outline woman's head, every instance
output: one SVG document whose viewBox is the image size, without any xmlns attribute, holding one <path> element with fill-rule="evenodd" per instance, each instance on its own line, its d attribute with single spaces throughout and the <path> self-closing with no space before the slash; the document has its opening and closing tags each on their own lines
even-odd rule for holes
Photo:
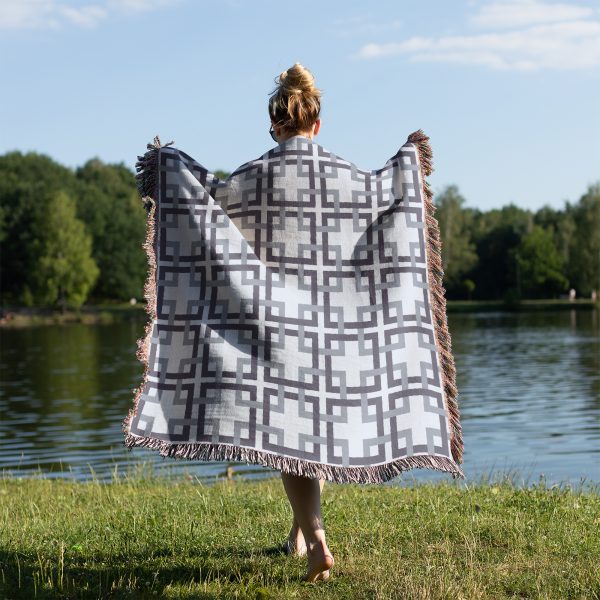
<svg viewBox="0 0 600 600">
<path fill-rule="evenodd" d="M 314 86 L 314 78 L 311 72 L 299 63 L 295 63 L 292 67 L 280 74 L 275 80 L 277 86 L 272 92 L 269 100 L 268 109 L 272 124 L 279 139 L 285 139 L 298 134 L 306 134 L 310 137 L 318 132 L 320 125 L 320 105 L 321 91 Z"/>
</svg>

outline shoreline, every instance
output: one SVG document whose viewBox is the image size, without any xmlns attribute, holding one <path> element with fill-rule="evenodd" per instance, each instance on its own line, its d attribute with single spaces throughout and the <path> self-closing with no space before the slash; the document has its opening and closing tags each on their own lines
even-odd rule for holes
<svg viewBox="0 0 600 600">
<path fill-rule="evenodd" d="M 0 309 L 0 328 L 23 327 L 41 325 L 59 325 L 75 323 L 90 324 L 109 324 L 117 322 L 136 320 L 146 321 L 148 317 L 144 302 L 133 304 L 128 303 L 114 304 L 97 304 L 85 305 L 78 309 L 68 309 L 64 312 L 57 308 L 45 307 L 31 307 L 5 306 Z M 550 299 L 546 300 L 524 300 L 519 303 L 508 304 L 501 300 L 481 301 L 455 300 L 447 300 L 446 307 L 448 313 L 499 312 L 518 312 L 560 310 L 600 310 L 600 301 L 595 302 L 590 299 L 580 299 L 571 301 L 567 299 Z"/>
</svg>

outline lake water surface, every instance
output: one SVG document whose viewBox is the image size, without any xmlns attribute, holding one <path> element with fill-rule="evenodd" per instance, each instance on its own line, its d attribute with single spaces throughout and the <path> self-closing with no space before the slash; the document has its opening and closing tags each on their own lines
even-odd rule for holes
<svg viewBox="0 0 600 600">
<path fill-rule="evenodd" d="M 542 477 L 549 484 L 585 485 L 600 482 L 600 320 L 597 310 L 558 310 L 538 312 L 515 312 L 449 313 L 449 323 L 457 370 L 458 396 L 465 448 L 463 469 L 468 483 L 481 478 L 508 474 L 520 485 L 537 482 Z M 0 471 L 6 475 L 109 479 L 140 468 L 167 475 L 185 474 L 209 482 L 224 472 L 226 464 L 163 458 L 155 451 L 137 447 L 130 452 L 124 445 L 121 423 L 133 403 L 133 391 L 141 381 L 143 366 L 135 357 L 136 341 L 143 333 L 143 321 L 132 321 L 111 325 L 84 325 L 42 326 L 3 330 L 0 360 Z M 448 474 L 416 468 L 393 480 L 390 484 L 405 484 L 453 478 Z M 233 463 L 235 471 L 246 477 L 279 477 L 279 472 L 261 466 Z"/>
</svg>

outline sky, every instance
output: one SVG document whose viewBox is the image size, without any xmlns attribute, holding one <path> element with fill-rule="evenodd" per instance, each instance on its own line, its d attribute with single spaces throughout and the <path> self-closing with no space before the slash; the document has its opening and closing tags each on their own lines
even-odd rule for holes
<svg viewBox="0 0 600 600">
<path fill-rule="evenodd" d="M 0 155 L 12 150 L 40 152 L 73 169 L 96 157 L 108 163 L 123 163 L 133 170 L 136 159 L 157 134 L 163 143 L 171 141 L 207 168 L 231 171 L 275 146 L 269 135 L 268 99 L 278 75 L 298 61 L 311 71 L 322 94 L 321 129 L 314 140 L 330 151 L 364 169 L 379 169 L 405 143 L 409 133 L 421 129 L 430 137 L 434 170 L 428 180 L 435 195 L 454 184 L 466 201 L 465 206 L 488 210 L 512 203 L 534 210 L 546 205 L 563 209 L 565 201 L 576 202 L 592 183 L 600 182 L 600 3 L 596 0 L 376 0 L 369 2 L 346 0 L 287 2 L 268 0 L 0 0 Z"/>
</svg>

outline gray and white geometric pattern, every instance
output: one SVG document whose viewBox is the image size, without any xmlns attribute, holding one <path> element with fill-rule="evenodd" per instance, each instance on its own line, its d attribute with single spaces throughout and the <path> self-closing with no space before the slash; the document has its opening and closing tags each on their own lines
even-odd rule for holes
<svg viewBox="0 0 600 600">
<path fill-rule="evenodd" d="M 331 465 L 352 466 L 382 465 L 398 458 L 426 454 L 451 458 L 448 422 L 430 302 L 424 225 L 424 205 L 416 145 L 408 142 L 378 170 L 364 170 L 299 134 L 239 167 L 223 181 L 176 147 L 161 147 L 155 244 L 157 305 L 149 353 L 148 376 L 129 432 L 177 444 L 202 442 L 228 444 Z"/>
</svg>

